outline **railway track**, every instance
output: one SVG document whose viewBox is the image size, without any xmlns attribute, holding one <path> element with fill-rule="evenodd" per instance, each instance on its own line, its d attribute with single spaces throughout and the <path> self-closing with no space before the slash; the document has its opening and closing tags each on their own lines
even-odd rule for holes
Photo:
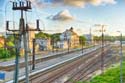
<svg viewBox="0 0 125 83">
<path fill-rule="evenodd" d="M 93 52 L 95 53 L 90 53 L 88 57 L 88 54 L 86 58 L 80 58 L 80 59 L 73 62 L 69 65 L 67 63 L 67 67 L 66 65 L 64 69 L 64 66 L 62 69 L 58 70 L 54 73 L 53 73 L 50 75 L 48 75 L 49 77 L 45 79 L 45 78 L 40 80 L 40 81 L 35 82 L 35 81 L 31 83 L 61 83 L 61 81 L 54 81 L 60 78 L 61 76 L 66 74 L 72 70 L 73 69 L 77 68 L 87 60 L 90 58 L 92 58 L 92 56 L 95 57 L 93 55 L 97 56 L 94 54 L 97 54 L 97 52 Z M 88 63 L 89 62 L 88 60 L 87 64 L 84 64 L 84 68 L 90 65 L 91 65 L 92 67 L 93 63 L 94 62 Z M 95 61 L 97 58 L 94 59 L 94 60 Z M 68 79 L 70 79 L 69 77 Z M 63 81 L 62 83 L 64 83 Z M 100 53 L 99 54 L 100 56 Z M 91 61 L 91 60 L 90 59 L 90 61 Z M 86 66 L 85 67 L 85 65 L 86 65 Z"/>
<path fill-rule="evenodd" d="M 99 53 L 98 56 L 96 56 L 87 61 L 87 62 L 86 62 L 80 66 L 80 69 L 78 69 L 72 73 L 69 77 L 69 79 L 62 83 L 71 83 L 72 80 L 77 81 L 80 80 L 81 77 L 84 76 L 85 74 L 91 70 L 91 67 L 93 67 L 95 65 L 95 67 L 94 68 L 98 68 L 98 67 L 96 67 L 97 62 L 99 62 L 101 57 L 99 55 L 102 55 Z M 104 51 L 107 52 L 107 50 Z M 75 83 L 73 82 L 73 83 Z M 99 64 L 99 63 L 98 63 Z M 94 69 L 93 69 L 94 70 Z M 56 82 L 55 82 L 56 83 Z"/>
<path fill-rule="evenodd" d="M 77 52 L 81 51 L 82 49 L 78 49 L 76 50 L 72 50 L 68 52 L 57 53 L 57 54 L 47 56 L 39 58 L 35 60 L 35 64 L 43 62 L 49 60 L 63 56 L 65 56 L 65 55 Z M 0 70 L 5 71 L 13 71 L 15 68 L 15 64 L 10 64 L 12 65 L 4 66 L 0 66 Z M 23 62 L 21 62 L 19 66 L 19 68 L 21 68 L 25 67 L 25 63 Z M 28 62 L 29 65 L 32 65 L 32 61 L 31 58 Z M 84 48 L 83 50 L 86 50 L 91 48 Z"/>
<path fill-rule="evenodd" d="M 96 72 L 101 69 L 101 58 L 99 55 L 98 57 L 92 60 L 88 63 L 87 63 L 85 67 L 84 65 L 81 69 L 81 70 L 78 71 L 71 76 L 70 79 L 69 79 L 63 83 L 76 83 L 76 81 L 86 81 L 91 79 L 92 75 Z M 110 57 L 105 54 L 104 61 L 104 68 L 110 67 L 109 66 L 112 64 L 112 60 L 116 58 L 116 56 L 110 56 Z M 115 61 L 117 62 L 120 60 Z M 70 81 L 74 80 L 73 81 L 73 82 Z"/>
<path fill-rule="evenodd" d="M 98 57 L 98 59 L 98 60 L 93 60 L 89 63 L 88 64 L 86 67 L 87 68 L 84 68 L 78 73 L 73 76 L 72 80 L 77 81 L 86 81 L 91 79 L 93 73 L 96 72 L 96 71 L 102 69 L 100 68 L 101 66 L 101 59 L 100 61 L 99 58 L 100 58 L 102 57 Z M 108 58 L 110 59 L 104 58 L 107 59 L 103 62 L 105 63 L 104 67 L 108 67 L 111 63 L 112 65 L 111 60 L 113 57 Z M 70 80 L 68 80 L 64 83 L 71 83 L 71 78 Z"/>
<path fill-rule="evenodd" d="M 88 75 L 93 73 L 99 70 L 99 69 L 101 65 L 102 64 L 96 64 L 95 66 L 97 66 L 93 69 L 95 70 L 91 70 L 86 73 L 87 74 L 82 75 L 80 79 L 78 80 L 83 81 L 87 81 L 92 79 L 92 76 L 88 76 Z M 111 66 L 112 62 L 111 63 L 111 59 L 115 58 L 113 57 L 109 59 L 110 60 L 105 61 L 105 63 L 104 67 L 107 68 L 110 66 Z M 92 69 L 93 67 L 94 66 L 91 67 Z"/>
<path fill-rule="evenodd" d="M 99 49 L 95 51 L 94 49 L 92 52 L 89 52 L 87 53 L 83 56 L 78 56 L 78 57 L 67 61 L 56 66 L 52 68 L 47 69 L 49 70 L 43 71 L 38 71 L 40 72 L 30 74 L 30 83 L 52 83 L 61 76 L 67 73 L 73 69 L 77 68 L 78 67 L 82 64 L 87 60 L 88 60 L 93 57 L 97 55 L 98 54 L 100 54 L 100 49 L 98 48 Z M 21 83 L 25 83 L 25 77 L 21 77 L 19 82 Z M 108 50 L 107 48 L 106 50 Z M 60 83 L 59 81 L 58 83 Z"/>
</svg>

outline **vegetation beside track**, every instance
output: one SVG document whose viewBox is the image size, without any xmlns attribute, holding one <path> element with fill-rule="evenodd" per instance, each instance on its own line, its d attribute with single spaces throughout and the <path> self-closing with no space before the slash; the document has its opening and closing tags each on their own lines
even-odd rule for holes
<svg viewBox="0 0 125 83">
<path fill-rule="evenodd" d="M 120 67 L 118 64 L 117 66 L 107 69 L 105 73 L 101 75 L 96 76 L 89 82 L 75 82 L 78 83 L 120 83 Z M 123 71 L 122 69 L 123 73 L 123 83 L 125 82 L 125 60 L 123 63 Z"/>
</svg>

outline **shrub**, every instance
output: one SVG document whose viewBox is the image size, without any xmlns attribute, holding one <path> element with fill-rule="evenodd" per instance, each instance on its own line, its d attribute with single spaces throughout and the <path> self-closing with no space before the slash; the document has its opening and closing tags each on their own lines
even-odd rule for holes
<svg viewBox="0 0 125 83">
<path fill-rule="evenodd" d="M 8 58 L 13 56 L 12 53 L 13 55 L 13 51 L 10 51 L 6 49 L 2 48 L 0 48 L 0 59 L 4 58 Z"/>
</svg>

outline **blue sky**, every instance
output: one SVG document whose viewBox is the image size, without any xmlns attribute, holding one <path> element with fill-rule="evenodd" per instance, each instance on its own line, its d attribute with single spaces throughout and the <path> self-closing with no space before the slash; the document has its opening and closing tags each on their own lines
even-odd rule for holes
<svg viewBox="0 0 125 83">
<path fill-rule="evenodd" d="M 28 15 L 28 21 L 29 23 L 33 23 L 32 26 L 34 25 L 35 21 L 35 19 L 40 19 L 42 24 L 41 27 L 43 30 L 43 23 L 46 30 L 54 30 L 50 32 L 61 32 L 73 26 L 76 31 L 81 34 L 88 33 L 90 26 L 92 29 L 94 34 L 95 33 L 98 33 L 94 31 L 97 29 L 99 29 L 99 27 L 95 27 L 92 25 L 97 24 L 104 24 L 108 25 L 106 27 L 107 33 L 112 34 L 116 32 L 118 30 L 122 31 L 125 36 L 125 33 L 125 12 L 125 0 L 97 0 L 103 2 L 96 2 L 96 0 L 89 0 L 92 2 L 85 2 L 85 0 L 78 0 L 81 2 L 69 2 L 73 0 L 67 0 L 66 4 L 63 0 L 37 0 L 30 0 L 32 1 L 34 6 L 33 7 L 32 12 L 29 12 Z M 0 30 L 4 31 L 5 12 L 5 4 L 9 4 L 7 6 L 6 18 L 10 20 L 12 20 L 13 18 L 13 13 L 11 10 L 11 3 L 6 3 L 9 1 L 7 0 L 0 0 L 0 10 L 3 10 L 1 11 L 0 12 L 0 23 L 1 27 Z M 60 18 L 53 20 L 53 18 L 59 16 L 61 10 L 67 17 L 67 12 L 64 10 L 67 10 L 69 15 L 70 14 L 73 18 L 73 20 L 71 19 L 67 21 L 68 20 L 60 20 Z M 18 26 L 18 22 L 17 20 L 19 17 L 19 12 L 14 12 L 14 21 L 15 20 L 17 25 L 15 26 Z M 49 1 L 49 4 L 45 2 L 43 1 Z M 51 20 L 47 18 L 51 16 Z M 39 3 L 38 2 L 42 2 L 41 4 L 37 4 Z M 85 6 L 83 3 L 83 2 L 86 4 Z M 111 1 L 113 2 L 110 2 Z M 67 4 L 68 3 L 70 4 Z"/>
</svg>

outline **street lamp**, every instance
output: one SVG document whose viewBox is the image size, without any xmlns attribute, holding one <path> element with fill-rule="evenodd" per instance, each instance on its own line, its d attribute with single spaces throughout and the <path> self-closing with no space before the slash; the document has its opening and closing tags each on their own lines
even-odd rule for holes
<svg viewBox="0 0 125 83">
<path fill-rule="evenodd" d="M 122 65 L 123 59 L 122 46 L 122 32 L 120 31 L 116 31 L 120 33 L 120 57 L 121 55 L 120 59 L 121 57 L 120 62 L 120 83 L 123 83 L 122 77 L 123 78 Z"/>
</svg>

